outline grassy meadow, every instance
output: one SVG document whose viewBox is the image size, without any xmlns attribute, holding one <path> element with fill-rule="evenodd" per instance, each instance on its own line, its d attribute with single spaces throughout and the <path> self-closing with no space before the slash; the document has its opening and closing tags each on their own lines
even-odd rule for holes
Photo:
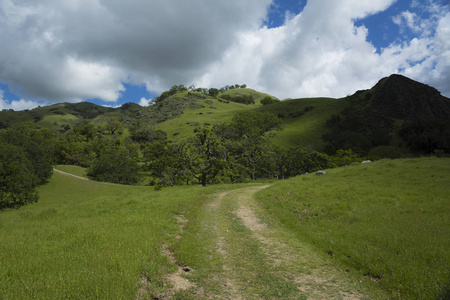
<svg viewBox="0 0 450 300">
<path fill-rule="evenodd" d="M 156 191 L 147 186 L 127 186 L 82 180 L 55 172 L 51 180 L 39 188 L 40 202 L 14 210 L 0 211 L 0 299 L 78 299 L 91 298 L 114 299 L 136 299 L 144 277 L 148 280 L 147 296 L 162 295 L 171 287 L 163 280 L 167 274 L 176 271 L 177 267 L 161 251 L 163 244 L 170 248 L 180 265 L 191 265 L 196 271 L 189 277 L 211 294 L 224 295 L 213 279 L 234 273 L 223 269 L 224 262 L 237 271 L 238 280 L 251 280 L 259 288 L 258 293 L 268 299 L 298 294 L 295 285 L 288 285 L 279 275 L 291 268 L 305 269 L 312 265 L 318 268 L 324 263 L 334 265 L 342 272 L 337 278 L 355 278 L 365 287 L 367 282 L 377 290 L 380 286 L 384 293 L 367 293 L 368 299 L 445 299 L 449 298 L 450 268 L 450 208 L 448 179 L 450 175 L 450 159 L 423 158 L 417 159 L 383 160 L 368 164 L 359 164 L 328 170 L 326 176 L 306 175 L 283 181 L 264 182 L 272 186 L 255 193 L 261 219 L 271 228 L 279 228 L 281 244 L 293 243 L 304 261 L 298 261 L 292 255 L 285 258 L 292 267 L 272 270 L 269 264 L 265 267 L 268 248 L 251 241 L 251 234 L 234 214 L 241 201 L 250 201 L 237 190 L 214 211 L 211 202 L 215 193 L 254 185 L 179 186 Z M 221 236 L 228 247 L 228 260 L 217 254 L 217 239 Z M 69 166 L 57 166 L 64 171 L 84 177 L 85 169 Z M 324 259 L 313 263 L 303 258 L 309 249 Z M 180 218 L 187 220 L 182 238 L 176 238 L 180 233 Z M 196 295 L 187 291 L 174 294 L 180 298 Z M 249 294 L 255 293 L 248 287 Z"/>
<path fill-rule="evenodd" d="M 233 116 L 238 112 L 249 110 L 267 112 L 271 112 L 279 116 L 284 115 L 282 126 L 282 130 L 278 132 L 272 139 L 273 143 L 282 147 L 292 147 L 300 144 L 313 146 L 317 150 L 321 151 L 324 147 L 324 143 L 321 137 L 327 132 L 326 121 L 334 114 L 339 114 L 348 104 L 347 99 L 317 98 L 293 99 L 285 100 L 275 104 L 263 106 L 259 104 L 259 97 L 254 105 L 248 105 L 232 102 L 226 103 L 214 98 L 209 98 L 204 100 L 197 101 L 205 107 L 196 109 L 186 109 L 180 117 L 168 120 L 157 125 L 159 129 L 167 132 L 170 139 L 176 139 L 193 135 L 195 127 L 220 122 L 230 122 Z M 257 93 L 249 89 L 239 89 L 233 90 L 233 95 L 240 93 L 244 95 Z M 265 94 L 258 93 L 260 98 Z M 212 102 L 212 105 L 206 102 Z"/>
<path fill-rule="evenodd" d="M 157 125 L 159 130 L 160 129 L 167 132 L 170 139 L 177 139 L 180 137 L 185 137 L 192 136 L 195 128 L 200 127 L 206 124 L 213 124 L 219 122 L 229 122 L 235 113 L 242 111 L 254 109 L 257 105 L 248 105 L 232 102 L 226 103 L 214 98 L 209 98 L 196 101 L 205 107 L 201 108 L 193 109 L 186 109 L 180 117 L 174 119 L 170 119 Z M 213 102 L 211 104 L 204 101 Z"/>
<path fill-rule="evenodd" d="M 450 175 L 450 159 L 423 158 L 419 159 L 383 160 L 368 164 L 360 164 L 329 170 L 325 176 L 317 176 L 313 174 L 298 177 L 275 184 L 257 194 L 257 200 L 272 218 L 296 234 L 299 239 L 315 246 L 317 250 L 330 257 L 347 272 L 355 272 L 370 278 L 388 292 L 395 299 L 450 299 L 450 187 L 447 182 Z"/>
<path fill-rule="evenodd" d="M 348 105 L 348 101 L 344 98 L 340 99 L 324 98 L 306 98 L 302 99 L 297 99 L 285 100 L 279 103 L 259 107 L 257 111 L 265 111 L 274 113 L 278 115 L 285 115 L 282 125 L 283 129 L 272 139 L 273 143 L 282 147 L 290 147 L 298 145 L 302 145 L 313 146 L 315 150 L 322 151 L 324 147 L 324 142 L 321 137 L 329 130 L 326 126 L 326 122 L 332 115 L 340 113 Z"/>
<path fill-rule="evenodd" d="M 15 210 L 5 210 L 0 213 L 0 299 L 80 299 L 84 298 L 121 299 L 134 299 L 140 287 L 140 276 L 148 277 L 151 290 L 160 290 L 165 288 L 162 279 L 167 272 L 173 271 L 174 266 L 160 251 L 162 243 L 172 243 L 178 228 L 176 216 L 184 214 L 198 203 L 206 201 L 206 195 L 227 187 L 217 186 L 205 188 L 195 186 L 171 188 L 156 192 L 150 187 L 123 186 L 82 180 L 55 172 L 50 182 L 39 188 L 40 199 L 38 203 Z M 81 169 L 74 172 L 82 175 Z"/>
</svg>

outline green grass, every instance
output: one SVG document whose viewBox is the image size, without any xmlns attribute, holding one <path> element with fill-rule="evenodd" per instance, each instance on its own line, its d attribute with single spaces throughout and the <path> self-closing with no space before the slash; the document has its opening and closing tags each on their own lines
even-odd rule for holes
<svg viewBox="0 0 450 300">
<path fill-rule="evenodd" d="M 450 177 L 450 159 L 423 158 L 421 159 L 384 160 L 369 164 L 351 166 L 329 170 L 325 176 L 306 175 L 281 182 L 257 194 L 259 203 L 279 222 L 297 234 L 298 238 L 312 244 L 320 251 L 331 256 L 346 268 L 358 271 L 371 278 L 391 294 L 391 298 L 412 299 L 437 299 L 449 297 L 450 271 L 450 210 L 448 177 Z"/>
<path fill-rule="evenodd" d="M 361 279 L 363 291 L 366 282 L 382 287 L 389 294 L 388 298 L 411 299 L 441 299 L 449 296 L 450 268 L 449 187 L 450 159 L 424 158 L 420 159 L 384 160 L 373 163 L 329 170 L 325 176 L 306 175 L 275 183 L 270 187 L 255 194 L 262 210 L 261 217 L 269 225 L 268 237 L 299 250 L 300 260 L 291 251 L 290 258 L 282 258 L 292 266 L 276 268 L 267 263 L 267 252 L 271 253 L 270 247 L 255 241 L 253 235 L 235 215 L 237 205 L 241 205 L 240 192 L 236 191 L 226 197 L 215 211 L 207 205 L 213 193 L 252 185 L 183 186 L 154 191 L 151 187 L 114 185 L 76 179 L 70 176 L 55 173 L 49 183 L 39 188 L 40 202 L 17 209 L 0 212 L 0 290 L 2 299 L 21 299 L 28 298 L 51 299 L 85 298 L 130 299 L 135 298 L 140 287 L 140 276 L 148 277 L 151 295 L 162 295 L 171 287 L 162 279 L 177 268 L 160 251 L 164 243 L 174 252 L 178 264 L 190 266 L 195 270 L 188 276 L 211 295 L 223 296 L 227 292 L 213 280 L 226 276 L 234 276 L 245 295 L 251 298 L 288 298 L 297 294 L 294 286 L 282 278 L 298 269 L 308 274 L 308 267 L 320 269 L 323 264 L 333 264 L 343 270 L 348 269 L 348 276 Z M 83 176 L 85 169 L 69 166 L 57 166 L 61 170 Z M 218 237 L 222 238 L 228 254 L 224 257 L 216 252 Z M 187 219 L 181 239 L 177 238 L 180 229 L 176 217 L 181 215 Z M 196 294 L 187 291 L 176 293 L 176 297 L 188 297 Z M 336 277 L 346 281 L 344 272 Z M 231 271 L 223 269 L 224 263 L 230 267 Z M 325 259 L 318 259 L 315 251 Z"/>
<path fill-rule="evenodd" d="M 81 166 L 67 165 L 57 165 L 55 168 L 62 171 L 72 174 L 82 177 L 87 177 L 86 174 L 86 168 L 80 167 Z"/>
<path fill-rule="evenodd" d="M 250 185 L 242 185 L 242 188 L 231 191 L 219 201 L 216 194 L 207 205 L 199 206 L 188 215 L 189 222 L 185 225 L 182 236 L 173 244 L 172 248 L 180 264 L 192 267 L 194 271 L 189 274 L 189 278 L 203 288 L 207 299 L 231 299 L 235 298 L 250 299 L 310 299 L 328 299 L 339 294 L 342 298 L 355 294 L 357 298 L 366 299 L 362 295 L 370 295 L 370 299 L 387 299 L 385 293 L 362 276 L 337 270 L 329 257 L 318 254 L 312 246 L 299 240 L 293 233 L 274 223 L 255 204 L 252 196 L 256 189 Z M 237 212 L 241 206 L 251 207 L 267 227 L 256 232 L 247 227 Z M 184 293 L 185 295 L 196 295 L 194 291 Z M 311 282 L 304 278 L 312 278 Z"/>
<path fill-rule="evenodd" d="M 73 115 L 69 114 L 65 115 L 51 114 L 47 115 L 45 115 L 43 119 L 36 123 L 36 125 L 42 128 L 46 128 L 54 130 L 58 130 L 61 129 L 61 126 L 67 124 L 72 124 L 80 119 L 78 119 L 78 118 Z"/>
<path fill-rule="evenodd" d="M 271 140 L 277 145 L 284 147 L 289 147 L 297 145 L 313 146 L 315 150 L 323 151 L 324 145 L 321 136 L 329 130 L 326 126 L 326 121 L 334 114 L 339 114 L 348 105 L 346 99 L 316 98 L 306 98 L 300 99 L 284 100 L 279 103 L 260 107 L 256 110 L 263 111 L 268 111 L 279 115 L 284 113 L 287 117 L 283 119 L 283 129 Z M 290 117 L 289 114 L 303 111 L 308 107 L 313 107 L 312 109 L 297 117 Z"/>
<path fill-rule="evenodd" d="M 178 230 L 175 216 L 186 213 L 198 201 L 205 201 L 207 194 L 227 187 L 221 186 L 203 188 L 199 186 L 179 187 L 163 190 L 158 192 L 149 187 L 138 187 L 104 184 L 92 181 L 84 181 L 65 175 L 55 173 L 49 183 L 39 188 L 40 199 L 38 203 L 27 206 L 17 210 L 8 210 L 0 212 L 0 287 L 2 299 L 24 299 L 28 298 L 49 299 L 79 299 L 89 297 L 107 299 L 135 299 L 140 286 L 139 278 L 147 275 L 152 292 L 165 289 L 162 278 L 169 271 L 175 267 L 160 253 L 161 243 L 171 243 Z"/>
<path fill-rule="evenodd" d="M 247 110 L 266 111 L 279 115 L 283 114 L 287 116 L 283 121 L 283 128 L 273 139 L 274 143 L 282 147 L 289 147 L 299 145 L 311 146 L 318 151 L 322 151 L 324 146 L 321 136 L 329 130 L 325 125 L 332 114 L 339 114 L 346 106 L 348 102 L 344 99 L 318 98 L 292 99 L 284 100 L 279 103 L 263 106 L 259 103 L 261 98 L 271 95 L 258 92 L 251 89 L 233 89 L 222 93 L 230 95 L 254 95 L 255 104 L 249 105 L 231 102 L 227 103 L 221 102 L 216 98 L 208 97 L 196 101 L 205 107 L 196 109 L 186 109 L 179 117 L 167 120 L 157 125 L 157 129 L 160 129 L 168 133 L 168 138 L 174 140 L 184 139 L 193 135 L 194 128 L 207 124 L 213 124 L 219 122 L 230 122 L 235 113 Z M 72 126 L 79 120 L 79 113 L 74 110 L 75 106 L 79 110 L 84 109 L 79 105 L 84 105 L 85 111 L 92 105 L 63 103 L 34 109 L 43 115 L 43 119 L 35 123 L 36 126 L 57 130 L 61 129 L 61 125 L 68 124 Z M 118 117 L 123 117 L 123 125 L 128 126 L 133 122 L 132 114 L 127 114 L 120 109 L 112 110 L 101 108 L 104 113 L 90 120 L 95 128 L 105 125 L 107 119 L 113 116 Z M 11 121 L 15 122 L 34 121 L 31 112 L 0 112 L 0 121 L 5 122 Z M 174 95 L 182 104 L 188 98 L 188 93 L 197 93 L 185 91 Z M 302 111 L 307 107 L 314 107 L 300 116 L 289 116 L 290 113 L 297 113 Z M 122 138 L 129 136 L 125 133 Z M 150 109 L 146 107 L 143 112 Z M 204 101 L 213 102 L 211 104 Z"/>
<path fill-rule="evenodd" d="M 241 111 L 250 110 L 269 112 L 279 115 L 283 114 L 287 116 L 282 123 L 283 129 L 275 134 L 272 140 L 275 144 L 284 147 L 289 147 L 299 145 L 311 146 L 318 151 L 323 151 L 324 145 L 322 135 L 327 132 L 326 121 L 334 114 L 338 114 L 345 108 L 348 103 L 345 99 L 317 98 L 310 98 L 285 100 L 275 104 L 263 106 L 259 104 L 249 105 L 241 104 L 232 102 L 228 103 L 219 102 L 217 99 L 211 98 L 197 101 L 202 104 L 206 107 L 197 109 L 186 109 L 180 117 L 168 120 L 158 125 L 158 128 L 168 133 L 168 137 L 172 139 L 178 139 L 192 136 L 195 128 L 207 124 L 213 124 L 219 122 L 230 122 L 234 114 Z M 235 89 L 226 92 L 223 94 L 255 94 L 255 91 L 248 89 Z M 290 117 L 289 114 L 303 111 L 307 107 L 312 107 L 314 108 L 297 117 Z M 205 100 L 214 102 L 211 109 L 210 104 L 205 103 Z M 258 93 L 261 98 L 265 94 Z"/>
<path fill-rule="evenodd" d="M 237 89 L 232 89 L 224 92 L 219 95 L 241 96 L 246 96 L 251 95 L 255 101 L 255 105 L 260 105 L 260 100 L 266 96 L 273 97 L 272 95 L 266 93 L 262 93 L 249 88 L 242 89 L 241 88 Z"/>
<path fill-rule="evenodd" d="M 207 124 L 212 124 L 220 122 L 230 122 L 235 113 L 246 110 L 254 109 L 258 105 L 247 105 L 233 102 L 227 103 L 221 102 L 213 98 L 209 98 L 205 99 L 196 101 L 204 106 L 204 108 L 192 109 L 186 109 L 180 117 L 168 120 L 158 125 L 158 129 L 168 132 L 168 138 L 173 139 L 183 138 L 192 136 L 195 128 Z M 206 101 L 213 101 L 212 106 L 204 101 Z"/>
<path fill-rule="evenodd" d="M 190 221 L 184 229 L 183 237 L 177 241 L 173 246 L 178 261 L 183 265 L 189 265 L 195 270 L 190 278 L 205 288 L 209 296 L 214 295 L 220 298 L 230 298 L 223 289 L 223 283 L 230 275 L 227 267 L 232 268 L 233 276 L 245 299 L 297 299 L 292 297 L 299 292 L 294 284 L 275 274 L 274 270 L 266 264 L 266 257 L 259 242 L 252 237 L 251 233 L 233 213 L 237 208 L 236 197 L 241 194 L 241 190 L 237 190 L 234 194 L 220 205 L 219 211 L 213 212 L 203 203 L 188 215 Z M 223 239 L 223 243 L 227 253 L 227 259 L 217 252 L 216 245 L 219 236 Z M 242 184 L 236 186 L 249 188 L 253 185 Z"/>
</svg>

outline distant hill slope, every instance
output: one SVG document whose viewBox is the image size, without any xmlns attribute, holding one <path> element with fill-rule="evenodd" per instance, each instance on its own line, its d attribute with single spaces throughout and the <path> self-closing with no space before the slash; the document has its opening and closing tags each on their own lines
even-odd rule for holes
<svg viewBox="0 0 450 300">
<path fill-rule="evenodd" d="M 392 75 L 382 79 L 370 90 L 359 91 L 347 98 L 349 105 L 342 113 L 328 120 L 328 124 L 332 131 L 326 138 L 329 151 L 345 148 L 352 148 L 362 152 L 366 152 L 375 147 L 388 145 L 399 148 L 405 151 L 415 151 L 431 152 L 435 149 L 450 151 L 450 145 L 444 140 L 450 140 L 450 127 L 448 121 L 450 117 L 450 99 L 443 96 L 434 88 L 400 75 Z"/>
<path fill-rule="evenodd" d="M 278 103 L 258 107 L 254 110 L 260 111 L 273 112 L 283 119 L 282 130 L 273 138 L 273 142 L 282 147 L 289 147 L 297 145 L 309 146 L 316 150 L 320 151 L 324 151 L 324 142 L 321 136 L 330 130 L 326 125 L 326 120 L 330 118 L 333 114 L 338 114 L 346 108 L 349 104 L 346 99 L 322 98 L 304 98 L 302 99 L 294 99 L 284 100 Z"/>
<path fill-rule="evenodd" d="M 273 96 L 247 88 L 234 88 L 212 96 L 206 91 L 202 93 L 185 89 L 170 95 L 157 103 L 148 107 L 142 107 L 134 103 L 127 103 L 118 108 L 103 107 L 88 102 L 76 103 L 62 103 L 18 112 L 4 111 L 0 112 L 0 128 L 6 128 L 14 123 L 29 121 L 34 122 L 36 126 L 56 130 L 77 124 L 81 120 L 89 120 L 96 128 L 105 125 L 108 118 L 113 117 L 119 118 L 126 129 L 136 121 L 142 121 L 167 132 L 169 139 L 177 140 L 192 136 L 196 127 L 212 125 L 217 122 L 229 122 L 235 113 L 248 110 L 271 112 L 282 118 L 282 129 L 273 139 L 274 144 L 284 147 L 299 145 L 310 146 L 316 150 L 332 153 L 339 149 L 351 149 L 364 155 L 380 146 L 390 146 L 411 153 L 429 153 L 435 150 L 450 153 L 450 99 L 442 96 L 436 89 L 400 75 L 392 75 L 382 79 L 372 89 L 359 91 L 352 95 L 341 99 L 323 98 L 290 99 L 267 105 L 261 105 L 261 98 Z"/>
<path fill-rule="evenodd" d="M 255 109 L 261 106 L 258 102 L 263 98 L 270 95 L 258 92 L 254 90 L 246 88 L 236 88 L 222 93 L 217 97 L 213 97 L 202 93 L 191 91 L 184 91 L 175 94 L 154 105 L 142 109 L 136 116 L 137 119 L 143 119 L 150 123 L 157 124 L 158 128 L 168 133 L 169 138 L 176 139 L 184 138 L 193 135 L 195 128 L 203 126 L 208 126 L 218 122 L 226 122 L 231 121 L 233 115 L 238 112 L 242 111 Z M 228 95 L 232 97 L 245 95 L 254 98 L 255 104 L 246 104 L 238 103 L 220 98 L 224 95 Z"/>
<path fill-rule="evenodd" d="M 391 75 L 391 76 L 380 80 L 365 96 L 371 100 L 366 104 L 369 111 L 379 117 L 383 116 L 387 118 L 405 120 L 420 116 L 426 118 L 447 118 L 450 114 L 450 99 L 441 95 L 439 91 L 434 88 L 400 75 Z"/>
<path fill-rule="evenodd" d="M 118 108 L 113 108 L 101 106 L 88 102 L 81 102 L 79 103 L 61 103 L 45 106 L 40 106 L 31 110 L 18 111 L 6 110 L 0 112 L 0 128 L 6 128 L 15 123 L 24 122 L 31 122 L 35 123 L 36 127 L 42 128 L 46 128 L 54 130 L 60 130 L 63 126 L 68 125 L 70 126 L 75 124 L 81 120 L 88 120 L 93 121 L 96 123 L 102 123 L 98 119 L 99 116 L 107 117 L 116 116 L 120 117 L 123 119 L 128 119 L 142 109 L 140 105 L 133 103 L 126 103 Z"/>
</svg>

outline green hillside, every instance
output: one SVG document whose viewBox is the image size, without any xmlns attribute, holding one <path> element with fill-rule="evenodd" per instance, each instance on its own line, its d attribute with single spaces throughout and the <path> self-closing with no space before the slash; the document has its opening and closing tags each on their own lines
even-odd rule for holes
<svg viewBox="0 0 450 300">
<path fill-rule="evenodd" d="M 237 89 L 232 89 L 221 93 L 221 95 L 225 95 L 236 96 L 242 95 L 251 96 L 255 99 L 255 104 L 260 104 L 260 100 L 265 97 L 269 97 L 276 98 L 272 95 L 270 95 L 266 93 L 262 93 L 249 88 L 241 88 Z"/>
<path fill-rule="evenodd" d="M 322 137 L 329 129 L 326 125 L 326 121 L 333 115 L 338 114 L 348 106 L 349 102 L 344 98 L 340 99 L 324 98 L 307 98 L 303 99 L 296 99 L 284 100 L 278 103 L 256 108 L 259 111 L 272 112 L 283 118 L 282 129 L 273 139 L 274 143 L 283 147 L 291 147 L 297 145 L 311 146 L 316 150 L 323 151 L 324 146 Z"/>
<path fill-rule="evenodd" d="M 14 123 L 25 122 L 33 122 L 36 127 L 54 130 L 61 130 L 65 125 L 74 126 L 82 120 L 89 120 L 95 128 L 105 126 L 107 118 L 118 117 L 126 129 L 135 121 L 142 119 L 168 133 L 168 138 L 177 140 L 186 138 L 193 135 L 195 128 L 220 122 L 229 122 L 235 113 L 248 110 L 272 112 L 283 119 L 283 130 L 272 140 L 277 144 L 284 147 L 299 145 L 309 145 L 318 150 L 323 150 L 323 142 L 321 137 L 327 130 L 325 124 L 327 119 L 343 110 L 346 104 L 344 99 L 319 98 L 309 99 L 291 99 L 264 106 L 259 103 L 261 99 L 270 95 L 247 88 L 237 88 L 220 93 L 218 97 L 213 97 L 200 93 L 186 91 L 174 94 L 160 103 L 147 107 L 142 107 L 136 104 L 128 103 L 116 109 L 103 107 L 88 102 L 80 103 L 62 103 L 33 109 L 28 111 L 8 112 L 0 112 L 0 122 L 4 128 Z M 256 104 L 244 104 L 222 99 L 222 95 L 237 96 L 252 96 Z"/>
<path fill-rule="evenodd" d="M 168 133 L 169 138 L 173 138 L 177 139 L 192 136 L 196 127 L 207 126 L 219 122 L 229 122 L 235 113 L 247 110 L 253 110 L 260 106 L 259 104 L 248 105 L 229 101 L 225 101 L 218 97 L 212 97 L 193 92 L 182 92 L 168 98 L 160 104 L 167 105 L 170 103 L 177 103 L 173 106 L 177 107 L 186 101 L 189 95 L 195 95 L 202 98 L 195 101 L 199 106 L 184 109 L 180 115 L 175 118 L 171 118 L 157 125 L 161 129 Z M 240 94 L 249 95 L 253 95 L 255 99 L 260 99 L 267 95 L 260 93 L 250 89 L 234 89 L 225 92 L 224 94 L 233 95 Z M 155 110 L 154 106 L 146 109 L 150 111 Z M 170 110 L 172 114 L 174 109 Z"/>
<path fill-rule="evenodd" d="M 105 119 L 109 117 L 119 117 L 125 121 L 129 121 L 130 117 L 134 116 L 142 107 L 133 103 L 127 103 L 117 109 L 97 105 L 89 102 L 83 102 L 79 103 L 61 103 L 45 106 L 40 106 L 31 110 L 17 111 L 0 111 L 0 128 L 6 128 L 14 124 L 24 122 L 32 122 L 36 128 L 46 128 L 57 131 L 62 129 L 65 125 L 74 126 L 82 120 L 92 121 L 95 126 L 100 126 L 105 124 Z"/>
<path fill-rule="evenodd" d="M 234 89 L 222 93 L 217 97 L 203 96 L 206 98 L 197 100 L 201 107 L 187 108 L 179 116 L 163 121 L 157 125 L 158 128 L 167 132 L 169 138 L 178 139 L 193 135 L 195 128 L 220 122 L 229 122 L 235 113 L 248 110 L 274 113 L 282 119 L 282 130 L 273 138 L 273 142 L 278 145 L 284 147 L 290 147 L 298 145 L 312 146 L 312 148 L 321 151 L 324 149 L 322 135 L 327 132 L 326 122 L 333 114 L 338 114 L 348 106 L 348 101 L 345 99 L 319 98 L 292 99 L 286 100 L 270 105 L 262 105 L 258 102 L 263 98 L 270 95 L 257 92 L 251 89 Z M 222 94 L 229 95 L 252 95 L 255 100 L 255 104 L 243 104 L 230 101 L 224 101 L 220 98 Z M 182 103 L 194 92 L 182 92 L 168 98 L 161 103 L 169 106 L 169 103 Z M 155 107 L 150 107 L 143 110 L 154 111 Z M 174 112 L 173 108 L 170 112 Z"/>
<path fill-rule="evenodd" d="M 355 297 L 371 299 L 439 299 L 449 296 L 448 216 L 449 208 L 447 196 L 450 192 L 445 180 L 450 176 L 449 159 L 425 159 L 385 160 L 370 164 L 351 166 L 329 170 L 325 176 L 306 175 L 279 182 L 256 194 L 261 210 L 257 208 L 258 217 L 271 230 L 284 233 L 258 240 L 236 214 L 237 204 L 251 200 L 242 197 L 251 185 L 185 186 L 156 191 L 149 187 L 126 186 L 82 180 L 55 172 L 49 183 L 38 189 L 41 197 L 38 203 L 15 210 L 2 210 L 0 221 L 0 289 L 4 299 L 45 298 L 88 298 L 141 299 L 170 296 L 191 299 L 227 298 L 230 294 L 228 289 L 231 275 L 235 289 L 247 297 L 295 298 L 306 299 L 316 290 L 331 295 L 339 290 L 359 290 Z M 194 269 L 183 277 L 195 286 L 174 293 L 168 277 L 181 266 L 188 266 Z M 276 261 L 290 260 L 290 266 L 270 264 L 273 257 L 266 253 L 275 245 L 296 249 L 287 257 L 282 256 Z M 308 278 L 327 268 L 333 269 L 331 281 L 299 282 L 295 279 Z M 231 189 L 236 189 L 231 198 L 218 205 L 214 198 Z M 211 220 L 211 212 L 220 208 L 219 218 Z M 83 176 L 83 169 L 64 168 Z M 299 250 L 304 260 L 295 260 L 293 256 Z M 227 242 L 228 252 L 220 252 Z M 174 258 L 167 257 L 167 251 L 171 251 Z M 267 239 L 276 239 L 277 243 L 269 243 Z M 243 248 L 233 249 L 235 242 Z M 217 278 L 225 279 L 223 285 Z"/>
<path fill-rule="evenodd" d="M 248 110 L 273 113 L 282 119 L 282 130 L 272 139 L 275 144 L 284 148 L 300 145 L 308 146 L 312 149 L 333 154 L 340 149 L 351 149 L 364 156 L 370 155 L 375 148 L 376 155 L 384 157 L 398 157 L 404 155 L 433 153 L 435 151 L 448 153 L 450 149 L 450 132 L 449 128 L 450 100 L 439 93 L 436 89 L 399 75 L 394 75 L 382 79 L 370 90 L 358 91 L 353 95 L 341 99 L 323 98 L 289 99 L 269 105 L 262 105 L 261 100 L 265 97 L 276 97 L 247 88 L 234 88 L 220 91 L 215 88 L 216 93 L 210 93 L 208 89 L 189 90 L 181 85 L 163 93 L 163 98 L 157 97 L 157 103 L 145 108 L 133 103 L 126 103 L 121 107 L 113 109 L 86 102 L 80 103 L 61 103 L 19 112 L 5 111 L 0 112 L 0 128 L 7 128 L 13 124 L 26 121 L 31 122 L 38 128 L 45 128 L 65 132 L 82 121 L 89 122 L 97 129 L 103 130 L 109 119 L 113 117 L 118 118 L 126 130 L 138 121 L 167 132 L 169 139 L 178 140 L 193 136 L 194 129 L 220 122 L 229 122 L 236 113 Z"/>
<path fill-rule="evenodd" d="M 449 221 L 450 205 L 448 197 L 450 190 L 447 180 L 450 175 L 450 159 L 425 158 L 419 159 L 384 160 L 366 164 L 360 164 L 328 170 L 325 176 L 308 175 L 296 177 L 273 185 L 257 195 L 259 202 L 272 217 L 292 231 L 302 241 L 315 245 L 317 250 L 331 257 L 349 272 L 355 270 L 371 279 L 390 293 L 389 299 L 448 299 L 450 292 L 449 284 L 450 280 L 450 234 Z"/>
</svg>

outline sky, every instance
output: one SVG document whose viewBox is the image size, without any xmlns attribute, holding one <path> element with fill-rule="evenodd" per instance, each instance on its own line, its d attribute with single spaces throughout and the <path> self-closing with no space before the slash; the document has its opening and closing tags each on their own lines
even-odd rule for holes
<svg viewBox="0 0 450 300">
<path fill-rule="evenodd" d="M 371 88 L 381 78 L 397 73 L 437 88 L 444 95 L 450 98 L 450 0 L 182 0 L 39 0 L 0 0 L 0 109 L 21 110 L 61 102 L 74 102 L 89 101 L 97 104 L 114 107 L 130 101 L 146 105 L 163 91 L 179 84 L 210 88 L 234 84 L 244 84 L 253 89 L 273 95 L 280 99 L 310 97 L 343 97 L 359 90 Z"/>
</svg>

